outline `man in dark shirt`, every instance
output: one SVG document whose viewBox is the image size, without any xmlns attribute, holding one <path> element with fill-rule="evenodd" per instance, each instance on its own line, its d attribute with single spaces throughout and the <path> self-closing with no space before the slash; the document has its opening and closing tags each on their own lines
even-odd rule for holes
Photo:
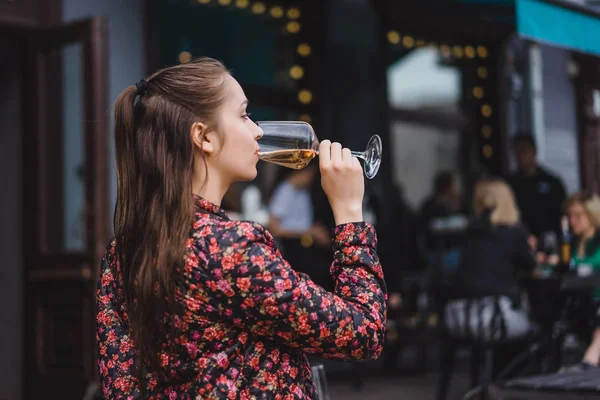
<svg viewBox="0 0 600 400">
<path fill-rule="evenodd" d="M 517 162 L 517 171 L 507 179 L 514 192 L 521 215 L 521 220 L 530 233 L 534 235 L 538 240 L 543 240 L 545 235 L 553 232 L 558 243 L 561 233 L 560 227 L 561 209 L 566 196 L 562 181 L 556 176 L 547 171 L 538 164 L 535 139 L 530 133 L 518 133 L 514 138 L 514 143 Z"/>
<path fill-rule="evenodd" d="M 438 265 L 445 272 L 454 272 L 458 266 L 460 256 L 459 251 L 464 241 L 464 233 L 467 226 L 467 219 L 464 209 L 460 181 L 458 176 L 453 171 L 441 171 L 435 176 L 432 196 L 425 201 L 420 212 L 423 248 L 430 265 Z"/>
</svg>

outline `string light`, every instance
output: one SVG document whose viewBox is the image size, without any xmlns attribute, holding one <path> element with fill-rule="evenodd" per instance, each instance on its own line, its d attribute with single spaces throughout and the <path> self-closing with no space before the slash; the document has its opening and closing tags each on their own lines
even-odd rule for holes
<svg viewBox="0 0 600 400">
<path fill-rule="evenodd" d="M 198 3 L 202 4 L 206 4 L 210 3 L 211 0 L 198 0 Z"/>
<path fill-rule="evenodd" d="M 483 155 L 487 158 L 491 158 L 493 155 L 493 149 L 491 145 L 487 144 L 485 146 L 484 144 L 482 151 Z"/>
<path fill-rule="evenodd" d="M 477 70 L 477 74 L 480 79 L 486 79 L 488 76 L 488 71 L 486 67 L 478 67 Z"/>
<path fill-rule="evenodd" d="M 411 48 L 413 47 L 415 43 L 414 39 L 410 36 L 404 36 L 402 42 L 405 48 Z"/>
<path fill-rule="evenodd" d="M 475 56 L 476 55 L 475 50 L 472 46 L 466 46 L 465 49 L 465 54 L 469 59 L 473 59 Z"/>
<path fill-rule="evenodd" d="M 387 38 L 390 43 L 394 45 L 398 44 L 400 41 L 400 36 L 398 32 L 396 31 L 389 31 L 387 34 Z"/>
<path fill-rule="evenodd" d="M 236 7 L 244 9 L 245 8 L 247 8 L 249 4 L 249 0 L 236 0 L 235 4 L 236 6 Z"/>
<path fill-rule="evenodd" d="M 481 133 L 484 138 L 489 139 L 492 135 L 493 132 L 491 126 L 487 125 L 483 125 L 481 129 Z"/>
<path fill-rule="evenodd" d="M 304 57 L 308 57 L 311 53 L 311 46 L 305 43 L 300 43 L 297 47 L 297 51 L 300 56 Z"/>
<path fill-rule="evenodd" d="M 304 71 L 302 67 L 297 65 L 294 66 L 289 69 L 289 74 L 293 79 L 297 80 L 301 79 L 304 75 Z"/>
<path fill-rule="evenodd" d="M 461 46 L 456 45 L 456 46 L 453 47 L 453 55 L 457 58 L 462 58 L 463 56 L 463 50 Z"/>
<path fill-rule="evenodd" d="M 284 14 L 282 7 L 278 6 L 273 6 L 270 10 L 270 15 L 274 18 L 281 18 Z"/>
<path fill-rule="evenodd" d="M 287 17 L 292 20 L 297 19 L 301 16 L 301 13 L 299 9 L 294 7 L 291 8 L 287 10 Z"/>
<path fill-rule="evenodd" d="M 231 4 L 232 0 L 218 0 L 218 3 L 223 6 L 229 6 Z"/>
<path fill-rule="evenodd" d="M 192 55 L 190 52 L 186 51 L 183 51 L 179 53 L 178 58 L 179 62 L 182 63 L 186 63 L 190 61 L 191 61 Z"/>
<path fill-rule="evenodd" d="M 484 95 L 484 91 L 482 87 L 477 86 L 473 88 L 473 96 L 478 99 L 482 99 Z"/>
<path fill-rule="evenodd" d="M 486 104 L 484 104 L 481 108 L 481 112 L 483 116 L 487 118 L 491 117 L 492 113 L 492 109 L 490 105 Z"/>
<path fill-rule="evenodd" d="M 416 47 L 421 47 L 425 46 L 426 42 L 422 40 L 418 40 L 416 43 Z"/>
<path fill-rule="evenodd" d="M 310 103 L 312 101 L 313 97 L 312 92 L 306 89 L 302 89 L 304 90 L 299 91 L 298 95 L 298 99 L 301 103 L 306 104 Z"/>
<path fill-rule="evenodd" d="M 264 13 L 266 9 L 265 5 L 261 2 L 257 2 L 252 5 L 251 10 L 254 14 L 262 14 Z"/>
<path fill-rule="evenodd" d="M 486 58 L 488 55 L 488 50 L 483 46 L 478 46 L 477 49 L 477 54 L 482 58 Z"/>
<path fill-rule="evenodd" d="M 290 21 L 286 26 L 286 30 L 291 33 L 298 33 L 300 30 L 300 25 L 299 23 L 295 21 Z"/>
</svg>

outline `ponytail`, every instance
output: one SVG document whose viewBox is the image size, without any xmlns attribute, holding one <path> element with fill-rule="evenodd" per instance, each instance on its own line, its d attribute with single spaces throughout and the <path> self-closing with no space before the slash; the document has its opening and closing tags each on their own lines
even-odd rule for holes
<svg viewBox="0 0 600 400">
<path fill-rule="evenodd" d="M 117 178 L 117 197 L 114 216 L 114 227 L 116 243 L 116 254 L 122 274 L 129 332 L 139 353 L 135 363 L 143 397 L 146 387 L 143 383 L 143 374 L 155 373 L 160 382 L 169 379 L 160 360 L 170 349 L 166 339 L 177 333 L 179 318 L 182 314 L 181 299 L 177 297 L 186 254 L 188 240 L 193 221 L 194 205 L 192 186 L 194 175 L 194 149 L 190 136 L 192 124 L 199 121 L 211 123 L 224 98 L 223 76 L 228 72 L 220 62 L 206 58 L 164 69 L 124 90 L 114 104 L 114 136 Z"/>
</svg>

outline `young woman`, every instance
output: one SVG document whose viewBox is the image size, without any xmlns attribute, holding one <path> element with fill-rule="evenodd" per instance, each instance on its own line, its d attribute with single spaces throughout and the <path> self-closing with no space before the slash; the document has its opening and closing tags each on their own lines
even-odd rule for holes
<svg viewBox="0 0 600 400">
<path fill-rule="evenodd" d="M 577 269 L 587 268 L 595 273 L 600 273 L 600 235 L 598 227 L 600 226 L 600 198 L 595 195 L 591 196 L 581 193 L 575 193 L 566 200 L 564 207 L 574 239 L 571 244 L 572 262 Z M 575 371 L 599 366 L 600 360 L 600 309 L 598 305 L 600 301 L 600 288 L 593 292 L 594 308 L 599 308 L 590 319 L 594 328 L 591 338 L 591 343 L 587 349 L 581 363 L 568 367 L 565 371 Z"/>
<path fill-rule="evenodd" d="M 240 85 L 217 60 L 205 58 L 164 69 L 124 90 L 115 103 L 115 138 L 118 192 L 115 213 L 115 237 L 109 244 L 102 262 L 97 295 L 97 344 L 101 386 L 106 398 L 193 399 L 259 398 L 278 399 L 316 399 L 307 353 L 329 358 L 352 360 L 377 358 L 383 349 L 386 312 L 386 289 L 376 250 L 376 237 L 373 227 L 362 221 L 363 176 L 359 161 L 337 143 L 321 142 L 319 157 L 323 191 L 327 194 L 337 225 L 333 233 L 334 261 L 330 271 L 337 284 L 334 293 L 325 292 L 305 275 L 294 271 L 277 250 L 272 235 L 257 223 L 230 220 L 219 205 L 232 182 L 255 179 L 261 129 L 250 120 L 246 109 L 248 102 Z"/>
<path fill-rule="evenodd" d="M 518 280 L 519 270 L 532 270 L 535 266 L 533 251 L 529 244 L 526 231 L 520 224 L 519 213 L 511 190 L 505 182 L 500 180 L 481 182 L 475 189 L 474 200 L 474 209 L 476 216 L 469 226 L 454 289 L 456 299 L 449 301 L 445 310 L 445 323 L 451 335 L 472 337 L 483 342 L 523 336 L 533 327 L 526 312 L 516 306 L 520 300 L 520 289 Z"/>
</svg>

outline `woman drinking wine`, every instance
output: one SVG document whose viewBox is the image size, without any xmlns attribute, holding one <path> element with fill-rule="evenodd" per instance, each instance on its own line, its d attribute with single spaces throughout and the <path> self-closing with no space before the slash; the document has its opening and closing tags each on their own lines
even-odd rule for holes
<svg viewBox="0 0 600 400">
<path fill-rule="evenodd" d="M 362 220 L 364 181 L 359 161 L 338 143 L 322 142 L 318 149 L 323 191 L 327 194 L 337 225 L 333 233 L 334 260 L 330 271 L 337 285 L 331 294 L 291 267 L 277 249 L 271 234 L 257 223 L 232 221 L 218 205 L 233 182 L 252 180 L 256 177 L 261 129 L 250 119 L 246 110 L 248 102 L 240 85 L 218 61 L 205 58 L 161 70 L 123 91 L 115 103 L 115 138 L 117 177 L 117 200 L 115 212 L 115 238 L 109 242 L 102 263 L 97 295 L 97 340 L 100 380 L 105 398 L 192 399 L 260 398 L 309 399 L 317 398 L 306 354 L 341 360 L 377 359 L 383 349 L 386 312 L 386 289 L 376 250 L 377 243 L 374 228 Z"/>
</svg>

